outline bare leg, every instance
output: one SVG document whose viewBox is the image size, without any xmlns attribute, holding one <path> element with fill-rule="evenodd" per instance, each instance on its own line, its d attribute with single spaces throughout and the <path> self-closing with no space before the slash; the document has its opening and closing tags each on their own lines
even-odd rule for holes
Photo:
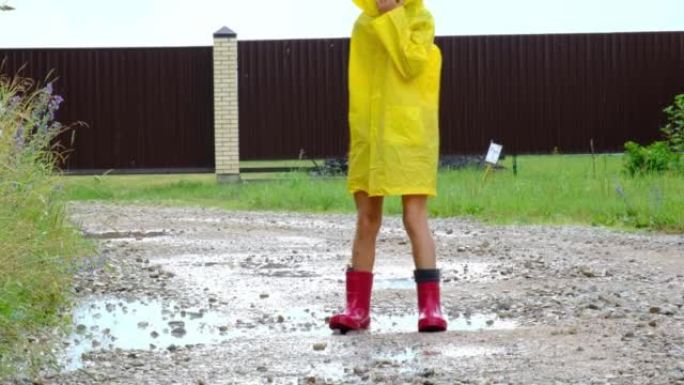
<svg viewBox="0 0 684 385">
<path fill-rule="evenodd" d="M 411 196 L 407 195 L 402 197 L 403 207 L 403 219 L 404 225 L 411 242 L 414 261 L 417 270 L 428 269 L 436 269 L 436 254 L 434 241 L 430 232 L 428 223 L 427 202 L 427 196 Z"/>
<path fill-rule="evenodd" d="M 354 196 L 357 209 L 357 224 L 352 253 L 352 268 L 356 271 L 372 272 L 374 266 L 376 247 L 376 241 L 382 222 L 382 215 L 383 197 L 369 197 L 367 193 L 363 192 L 357 192 Z"/>
</svg>

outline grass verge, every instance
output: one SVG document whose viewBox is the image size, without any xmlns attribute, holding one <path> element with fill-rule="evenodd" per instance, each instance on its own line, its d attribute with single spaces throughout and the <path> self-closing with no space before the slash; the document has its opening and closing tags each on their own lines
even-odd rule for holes
<svg viewBox="0 0 684 385">
<path fill-rule="evenodd" d="M 590 156 L 526 156 L 518 158 L 519 173 L 516 177 L 511 171 L 511 158 L 504 161 L 507 170 L 494 172 L 484 183 L 482 170 L 469 169 L 439 172 L 439 196 L 430 202 L 430 211 L 433 216 L 442 217 L 462 216 L 475 218 L 489 223 L 530 223 L 599 225 L 632 229 L 643 228 L 669 232 L 684 233 L 684 177 L 672 174 L 647 176 L 635 178 L 622 174 L 622 156 L 602 155 L 593 160 Z M 171 205 L 214 207 L 229 209 L 319 212 L 354 212 L 353 202 L 346 191 L 345 178 L 313 178 L 300 173 L 292 173 L 271 181 L 249 182 L 233 185 L 217 185 L 213 175 L 165 175 L 85 177 L 70 177 L 65 180 L 65 190 L 69 199 L 78 201 L 95 200 Z M 400 214 L 401 206 L 399 198 L 388 198 L 385 205 L 385 213 Z"/>
<path fill-rule="evenodd" d="M 90 248 L 75 229 L 69 226 L 65 212 L 64 194 L 57 187 L 60 179 L 53 176 L 53 167 L 58 150 L 51 145 L 64 127 L 53 121 L 55 112 L 61 102 L 61 97 L 52 94 L 52 86 L 39 87 L 30 79 L 0 75 L 0 380 L 18 375 L 28 375 L 53 362 L 51 355 L 51 338 L 53 329 L 66 325 L 61 309 L 68 303 L 68 295 L 76 259 Z"/>
</svg>

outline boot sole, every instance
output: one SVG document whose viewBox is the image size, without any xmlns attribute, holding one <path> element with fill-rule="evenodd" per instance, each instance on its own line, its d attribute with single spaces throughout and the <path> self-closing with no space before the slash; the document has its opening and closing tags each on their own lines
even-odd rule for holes
<svg viewBox="0 0 684 385">
<path fill-rule="evenodd" d="M 329 324 L 330 329 L 332 330 L 336 330 L 340 331 L 341 334 L 345 334 L 350 331 L 365 330 L 366 330 L 370 327 L 369 323 L 364 325 L 359 325 L 358 327 L 345 324 L 341 322 L 337 322 L 339 323 Z"/>
<path fill-rule="evenodd" d="M 418 324 L 418 331 L 422 333 L 429 333 L 444 332 L 447 330 L 447 326 L 446 322 L 437 322 L 435 323 L 427 323 L 422 325 Z"/>
<path fill-rule="evenodd" d="M 419 330 L 420 333 L 430 333 L 445 332 L 447 329 L 445 327 L 437 326 L 432 326 L 428 327 L 424 327 L 420 329 Z"/>
</svg>

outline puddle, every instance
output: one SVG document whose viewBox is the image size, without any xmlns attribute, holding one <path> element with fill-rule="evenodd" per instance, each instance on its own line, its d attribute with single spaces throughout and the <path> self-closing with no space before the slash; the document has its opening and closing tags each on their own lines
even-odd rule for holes
<svg viewBox="0 0 684 385">
<path fill-rule="evenodd" d="M 462 316 L 455 319 L 448 319 L 448 331 L 472 332 L 484 330 L 509 330 L 517 328 L 517 323 L 513 320 L 499 318 L 496 314 L 473 314 L 468 317 Z M 411 333 L 417 331 L 417 326 L 418 318 L 417 314 L 406 314 L 408 315 L 384 316 L 372 317 L 371 326 L 371 331 L 377 333 Z"/>
<path fill-rule="evenodd" d="M 455 346 L 451 345 L 444 348 L 436 349 L 435 352 L 431 351 L 424 351 L 423 354 L 426 355 L 434 354 L 443 356 L 453 358 L 459 358 L 474 357 L 490 355 L 501 354 L 505 353 L 504 348 L 498 348 L 478 346 Z"/>
<path fill-rule="evenodd" d="M 188 310 L 182 311 L 172 304 L 165 305 L 160 302 L 152 301 L 147 302 L 111 298 L 89 301 L 75 308 L 73 312 L 74 331 L 68 338 L 69 346 L 66 352 L 65 370 L 74 370 L 83 366 L 82 355 L 94 351 L 115 349 L 132 350 L 164 349 L 171 345 L 204 344 L 217 343 L 224 339 L 218 325 L 224 325 L 227 320 L 217 314 Z"/>
<path fill-rule="evenodd" d="M 293 335 L 303 334 L 323 337 L 331 334 L 324 320 L 326 314 L 321 309 L 293 308 L 280 315 L 265 315 L 260 318 L 243 320 L 217 313 L 193 309 L 182 309 L 174 303 L 164 303 L 157 301 L 145 301 L 116 298 L 95 298 L 76 307 L 73 312 L 73 331 L 66 341 L 69 345 L 64 353 L 63 366 L 66 371 L 72 371 L 84 367 L 82 355 L 96 351 L 117 349 L 128 350 L 163 350 L 172 345 L 181 346 L 203 344 L 218 344 L 233 339 L 247 336 L 264 338 L 277 333 L 287 333 Z"/>
<path fill-rule="evenodd" d="M 104 350 L 145 350 L 162 351 L 173 345 L 180 347 L 201 344 L 205 345 L 218 344 L 238 338 L 246 338 L 266 340 L 275 335 L 305 336 L 325 338 L 333 334 L 324 319 L 332 313 L 320 307 L 291 307 L 284 311 L 256 307 L 240 313 L 241 319 L 233 315 L 182 307 L 175 303 L 152 300 L 130 300 L 113 297 L 95 297 L 77 306 L 73 312 L 74 331 L 68 338 L 62 362 L 65 371 L 77 370 L 84 366 L 83 355 Z M 468 317 L 462 316 L 449 321 L 449 331 L 507 330 L 517 327 L 516 322 L 508 319 L 502 320 L 495 315 L 475 314 Z M 370 334 L 417 333 L 417 313 L 395 315 L 379 315 L 372 318 Z M 460 357 L 485 354 L 490 351 L 459 346 L 448 349 L 440 349 L 437 354 L 449 357 Z M 417 353 L 407 351 L 392 356 L 392 360 L 414 360 Z M 340 372 L 337 367 L 331 367 L 324 370 L 333 378 Z"/>
<path fill-rule="evenodd" d="M 433 357 L 463 358 L 499 354 L 506 352 L 503 348 L 498 348 L 473 345 L 468 346 L 460 345 L 447 345 L 422 348 L 406 348 L 405 350 L 389 354 L 379 354 L 374 357 L 376 361 L 383 362 L 387 362 L 403 364 L 417 360 L 428 359 Z"/>
<path fill-rule="evenodd" d="M 228 277 L 233 278 L 240 276 L 255 277 L 298 278 L 313 278 L 321 275 L 312 269 L 307 256 L 284 254 L 274 256 L 258 255 L 251 253 L 231 253 L 216 255 L 192 254 L 182 254 L 172 257 L 156 258 L 152 261 L 177 275 L 188 278 L 194 282 L 200 281 L 205 282 L 210 279 L 219 282 L 225 282 Z"/>
<path fill-rule="evenodd" d="M 159 230 L 152 230 L 148 231 L 113 231 L 91 232 L 84 232 L 83 236 L 88 239 L 112 240 L 119 239 L 138 239 L 159 237 L 163 237 L 169 235 L 169 231 Z"/>
<path fill-rule="evenodd" d="M 373 283 L 373 289 L 409 289 L 416 290 L 416 285 L 414 279 L 410 278 L 376 278 Z"/>
<path fill-rule="evenodd" d="M 186 236 L 159 236 L 157 237 L 145 237 L 147 238 L 137 239 L 147 245 L 154 245 L 166 247 L 173 247 L 181 249 L 186 247 L 189 248 L 215 251 L 218 250 L 228 250 L 232 247 L 234 247 L 236 242 L 234 240 L 226 239 L 214 239 L 194 238 L 190 238 Z"/>
<path fill-rule="evenodd" d="M 473 280 L 484 279 L 490 276 L 491 264 L 482 262 L 460 262 L 456 263 L 448 263 L 442 270 L 442 277 L 445 282 L 449 282 L 451 280 L 467 280 L 471 281 Z"/>
<path fill-rule="evenodd" d="M 328 316 L 335 312 L 327 312 L 321 309 L 314 309 L 294 308 L 287 311 L 285 320 L 290 330 L 295 326 L 299 326 L 299 331 L 306 331 L 308 335 L 325 336 L 332 334 L 324 320 Z M 511 330 L 518 327 L 517 321 L 510 319 L 502 319 L 495 314 L 474 314 L 467 317 L 463 316 L 453 319 L 448 319 L 449 324 L 448 331 L 473 332 L 485 330 Z M 372 316 L 370 333 L 382 334 L 399 333 L 417 333 L 418 314 L 409 314 Z"/>
<path fill-rule="evenodd" d="M 441 277 L 443 282 L 461 281 L 465 280 L 472 281 L 494 279 L 495 276 L 492 264 L 484 262 L 458 261 L 445 261 L 441 263 Z M 379 264 L 375 269 L 376 277 L 374 283 L 374 288 L 389 289 L 398 289 L 415 288 L 413 277 L 414 266 L 411 264 L 399 264 L 395 263 L 391 265 L 387 264 Z"/>
</svg>

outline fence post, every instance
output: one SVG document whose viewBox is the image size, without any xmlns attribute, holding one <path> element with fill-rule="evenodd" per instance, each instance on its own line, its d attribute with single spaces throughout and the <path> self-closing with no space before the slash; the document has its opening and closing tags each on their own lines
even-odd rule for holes
<svg viewBox="0 0 684 385">
<path fill-rule="evenodd" d="M 237 33 L 224 26 L 213 35 L 214 39 L 213 56 L 214 80 L 214 124 L 215 156 L 215 172 L 219 183 L 235 183 L 240 181 L 239 154 L 239 119 L 238 96 L 238 58 Z"/>
</svg>

